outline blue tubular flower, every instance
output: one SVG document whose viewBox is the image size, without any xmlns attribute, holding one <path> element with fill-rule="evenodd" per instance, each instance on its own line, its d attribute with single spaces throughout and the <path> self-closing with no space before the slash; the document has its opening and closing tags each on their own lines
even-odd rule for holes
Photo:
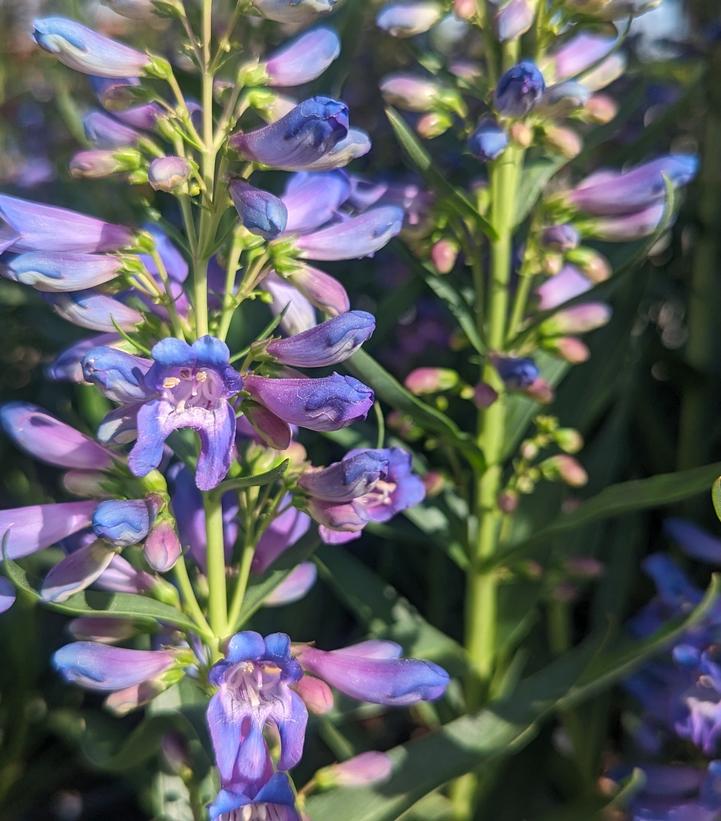
<svg viewBox="0 0 721 821">
<path fill-rule="evenodd" d="M 78 326 L 101 332 L 112 332 L 118 329 L 131 330 L 142 323 L 144 318 L 140 312 L 112 297 L 90 290 L 68 293 L 44 293 L 44 297 L 56 313 L 64 319 Z"/>
<path fill-rule="evenodd" d="M 147 55 L 104 36 L 71 19 L 60 17 L 49 17 L 34 20 L 33 38 L 40 47 L 56 56 L 61 63 L 77 71 L 98 77 L 113 78 L 126 78 L 142 76 L 151 61 Z"/>
<path fill-rule="evenodd" d="M 16 599 L 16 594 L 15 589 L 10 581 L 4 577 L 0 577 L 0 614 L 5 612 L 11 608 Z"/>
<path fill-rule="evenodd" d="M 288 423 L 316 431 L 338 430 L 366 417 L 375 400 L 373 391 L 355 378 L 335 373 L 328 377 L 316 379 L 282 378 L 276 379 L 249 374 L 245 380 L 245 388 L 257 402 Z"/>
<path fill-rule="evenodd" d="M 118 257 L 110 255 L 71 253 L 54 253 L 28 252 L 12 258 L 2 268 L 2 275 L 18 283 L 30 286 L 38 290 L 52 292 L 85 290 L 112 280 L 121 273 L 122 263 Z"/>
<path fill-rule="evenodd" d="M 84 117 L 83 123 L 86 136 L 90 142 L 99 148 L 112 149 L 135 145 L 142 136 L 138 131 L 124 124 L 107 114 L 99 111 L 92 111 Z"/>
<path fill-rule="evenodd" d="M 340 41 L 337 34 L 332 29 L 318 28 L 300 36 L 271 55 L 264 63 L 269 85 L 273 87 L 288 87 L 302 85 L 319 77 L 340 54 Z"/>
<path fill-rule="evenodd" d="M 305 562 L 294 567 L 281 583 L 267 596 L 263 600 L 263 607 L 275 607 L 282 606 L 302 600 L 317 581 L 317 567 L 311 562 Z"/>
<path fill-rule="evenodd" d="M 117 547 L 126 547 L 137 544 L 145 539 L 150 529 L 151 519 L 147 503 L 143 500 L 117 500 L 113 499 L 100 502 L 93 515 L 92 526 L 96 535 L 104 539 Z"/>
<path fill-rule="evenodd" d="M 495 19 L 499 40 L 503 42 L 516 39 L 529 30 L 533 22 L 535 14 L 534 4 L 528 0 L 508 0 L 496 12 Z"/>
<path fill-rule="evenodd" d="M 507 116 L 520 118 L 528 115 L 542 98 L 545 87 L 543 75 L 534 63 L 530 61 L 523 61 L 508 70 L 500 79 L 494 94 L 494 106 L 499 113 Z"/>
<path fill-rule="evenodd" d="M 703 529 L 688 521 L 676 517 L 667 519 L 664 523 L 664 530 L 667 535 L 676 542 L 686 555 L 704 562 L 716 565 L 721 565 L 721 539 L 713 536 Z"/>
<path fill-rule="evenodd" d="M 540 375 L 540 371 L 534 360 L 529 357 L 503 357 L 495 356 L 492 361 L 495 367 L 508 390 L 521 391 L 530 387 Z"/>
<path fill-rule="evenodd" d="M 210 821 L 233 821 L 246 818 L 251 821 L 255 818 L 263 818 L 269 821 L 301 821 L 301 817 L 295 808 L 295 796 L 288 777 L 282 773 L 275 773 L 258 789 L 252 785 L 231 785 L 220 791 L 209 808 Z"/>
<path fill-rule="evenodd" d="M 279 770 L 288 770 L 298 763 L 302 755 L 307 717 L 307 710 L 302 700 L 290 687 L 302 677 L 302 669 L 292 657 L 289 637 L 281 632 L 264 637 L 252 630 L 235 634 L 229 641 L 225 659 L 214 665 L 209 674 L 209 681 L 218 688 L 208 705 L 207 718 L 217 766 L 223 784 L 255 784 L 266 778 L 272 767 L 269 750 L 263 733 L 265 727 L 271 725 L 277 729 L 280 739 L 280 755 L 277 766 Z"/>
<path fill-rule="evenodd" d="M 299 479 L 298 485 L 313 497 L 331 502 L 346 502 L 369 493 L 380 479 L 387 479 L 390 465 L 389 451 L 379 449 L 361 451 L 347 455 L 340 461 L 325 468 L 306 470 Z"/>
<path fill-rule="evenodd" d="M 14 252 L 29 251 L 44 251 L 52 253 L 69 252 L 92 253 L 118 250 L 131 245 L 133 238 L 129 229 L 65 209 L 16 198 L 0 194 L 0 253 L 9 250 Z"/>
<path fill-rule="evenodd" d="M 230 194 L 242 223 L 247 230 L 268 240 L 275 238 L 285 230 L 288 218 L 288 211 L 283 201 L 274 195 L 261 189 L 256 188 L 243 180 L 237 179 L 231 181 L 229 187 Z"/>
<path fill-rule="evenodd" d="M 325 97 L 313 97 L 301 103 L 280 119 L 262 128 L 246 133 L 238 133 L 230 138 L 229 144 L 246 159 L 282 170 L 302 170 L 323 157 L 347 135 L 349 126 L 348 109 L 344 103 Z"/>
<path fill-rule="evenodd" d="M 153 365 L 146 375 L 144 382 L 150 398 L 140 408 L 137 415 L 137 441 L 129 456 L 129 467 L 136 476 L 143 476 L 159 465 L 162 458 L 165 439 L 175 430 L 189 428 L 197 431 L 200 438 L 200 451 L 196 473 L 196 484 L 202 490 L 210 490 L 217 486 L 227 473 L 233 452 L 236 422 L 234 411 L 228 400 L 242 389 L 242 378 L 229 364 L 229 351 L 225 343 L 211 336 L 205 336 L 190 345 L 173 337 L 162 340 L 152 349 Z"/>
<path fill-rule="evenodd" d="M 403 226 L 404 213 L 402 209 L 394 206 L 382 206 L 370 210 L 365 213 L 332 225 L 316 232 L 299 237 L 294 243 L 302 258 L 329 261 L 361 258 L 371 255 L 385 246 L 395 236 L 399 234 Z"/>
<path fill-rule="evenodd" d="M 286 339 L 276 339 L 266 345 L 266 353 L 273 357 L 277 362 L 294 367 L 320 367 L 338 364 L 353 355 L 372 334 L 375 329 L 375 318 L 369 313 L 362 311 L 351 311 L 328 320 L 306 331 Z"/>
<path fill-rule="evenodd" d="M 289 232 L 307 233 L 320 227 L 335 218 L 341 205 L 348 199 L 350 192 L 350 185 L 347 175 L 340 171 L 314 173 L 302 172 L 292 175 L 289 180 L 282 198 L 283 203 L 287 210 L 287 222 L 285 230 Z"/>
<path fill-rule="evenodd" d="M 41 594 L 44 600 L 59 603 L 64 601 L 74 594 L 86 589 L 103 574 L 117 554 L 115 548 L 100 541 L 96 541 L 76 549 L 51 568 L 44 579 L 41 588 Z"/>
<path fill-rule="evenodd" d="M 144 381 L 145 376 L 152 364 L 149 360 L 129 354 L 123 351 L 100 345 L 87 351 L 82 360 L 82 369 L 84 380 L 97 386 L 108 399 L 123 404 L 142 401 L 146 396 Z"/>
<path fill-rule="evenodd" d="M 288 280 L 280 277 L 275 272 L 271 272 L 262 280 L 262 286 L 271 295 L 271 302 L 270 309 L 274 316 L 278 316 L 284 311 L 280 326 L 286 333 L 295 334 L 308 330 L 316 325 L 316 313 L 313 306 L 303 293 Z"/>
<path fill-rule="evenodd" d="M 379 641 L 368 641 L 341 649 L 327 652 L 305 645 L 298 649 L 296 656 L 304 671 L 325 681 L 332 686 L 355 699 L 393 706 L 401 706 L 438 699 L 444 694 L 449 682 L 448 673 L 436 664 L 426 661 L 401 658 L 401 647 L 393 642 Z"/>
<path fill-rule="evenodd" d="M 176 656 L 172 651 L 158 650 L 136 650 L 112 647 L 105 644 L 90 642 L 74 642 L 61 648 L 53 655 L 53 665 L 65 680 L 91 690 L 109 692 L 121 690 L 159 677 L 176 663 Z"/>
<path fill-rule="evenodd" d="M 498 158 L 508 147 L 509 140 L 506 132 L 493 118 L 484 118 L 478 124 L 468 140 L 468 149 L 472 155 L 484 162 Z"/>
<path fill-rule="evenodd" d="M 107 470 L 113 463 L 111 454 L 86 435 L 46 413 L 40 408 L 29 403 L 18 402 L 4 404 L 0 409 L 0 423 L 5 432 L 22 450 L 45 463 L 62 467 L 84 470 Z"/>
</svg>

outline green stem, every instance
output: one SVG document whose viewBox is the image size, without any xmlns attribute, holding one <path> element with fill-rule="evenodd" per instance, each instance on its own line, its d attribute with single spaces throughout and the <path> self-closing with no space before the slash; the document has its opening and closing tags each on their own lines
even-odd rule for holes
<svg viewBox="0 0 721 821">
<path fill-rule="evenodd" d="M 174 335 L 180 339 L 185 339 L 184 330 L 180 320 L 170 286 L 170 279 L 166 268 L 161 256 L 155 247 L 151 253 L 153 261 L 154 261 L 160 278 L 163 283 L 166 299 L 164 300 L 168 313 Z"/>
<path fill-rule="evenodd" d="M 174 571 L 177 582 L 187 611 L 199 628 L 201 632 L 211 636 L 213 632 L 197 600 L 188 572 L 184 556 L 181 555 L 175 564 Z"/>
<path fill-rule="evenodd" d="M 235 231 L 233 237 L 233 239 L 226 266 L 226 277 L 221 316 L 219 325 L 217 335 L 221 340 L 225 340 L 229 331 L 235 308 L 235 296 L 233 291 L 241 253 L 242 251 L 242 243 L 239 231 Z"/>
<path fill-rule="evenodd" d="M 228 621 L 230 627 L 233 631 L 237 628 L 240 617 L 243 604 L 249 581 L 252 562 L 255 553 L 256 543 L 251 527 L 249 528 L 244 541 L 241 557 L 237 582 L 233 594 Z"/>
<path fill-rule="evenodd" d="M 216 493 L 208 493 L 203 496 L 206 524 L 206 539 L 207 573 L 209 591 L 208 612 L 210 626 L 215 636 L 219 638 L 224 637 L 227 629 L 227 597 L 223 523 L 221 497 Z"/>
</svg>

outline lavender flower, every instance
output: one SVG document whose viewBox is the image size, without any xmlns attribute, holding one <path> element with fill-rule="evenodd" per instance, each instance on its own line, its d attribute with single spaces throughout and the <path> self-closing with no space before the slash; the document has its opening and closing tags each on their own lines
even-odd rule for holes
<svg viewBox="0 0 721 821">
<path fill-rule="evenodd" d="M 47 51 L 55 55 L 60 62 L 69 67 L 80 72 L 100 77 L 116 78 L 137 77 L 142 76 L 151 63 L 150 58 L 146 55 L 100 34 L 73 20 L 61 17 L 48 17 L 34 21 L 33 36 L 37 44 Z"/>
<path fill-rule="evenodd" d="M 131 245 L 133 240 L 131 232 L 125 227 L 109 223 L 65 209 L 24 200 L 0 194 L 0 253 L 10 250 L 17 252 L 25 251 L 94 253 L 118 250 Z"/>
<path fill-rule="evenodd" d="M 75 325 L 97 331 L 106 332 L 115 331 L 118 327 L 123 330 L 132 330 L 143 322 L 143 315 L 135 309 L 112 297 L 90 290 L 68 293 L 45 293 L 44 298 L 58 315 Z"/>
<path fill-rule="evenodd" d="M 6 552 L 11 559 L 18 559 L 53 545 L 74 534 L 89 527 L 97 501 L 85 501 L 37 505 L 0 511 L 0 534 L 7 535 Z"/>
<path fill-rule="evenodd" d="M 282 118 L 258 130 L 236 134 L 230 138 L 229 145 L 246 159 L 283 170 L 302 170 L 323 157 L 347 135 L 349 125 L 347 105 L 326 97 L 313 97 L 298 105 Z"/>
<path fill-rule="evenodd" d="M 274 773 L 260 788 L 242 783 L 222 789 L 209 807 L 209 814 L 211 821 L 230 821 L 247 818 L 251 821 L 255 818 L 266 818 L 273 821 L 301 821 L 301 817 L 295 808 L 295 796 L 288 777 L 283 773 Z"/>
<path fill-rule="evenodd" d="M 296 24 L 306 24 L 318 15 L 331 13 L 338 0 L 252 0 L 253 7 L 259 11 L 261 15 L 271 20 L 283 23 Z"/>
<path fill-rule="evenodd" d="M 268 85 L 275 87 L 288 87 L 302 85 L 319 77 L 340 54 L 340 42 L 338 36 L 331 28 L 317 28 L 309 32 L 306 32 L 267 58 L 263 64 L 268 78 Z"/>
<path fill-rule="evenodd" d="M 84 117 L 83 122 L 85 133 L 89 141 L 99 148 L 106 149 L 113 149 L 136 145 L 142 136 L 138 131 L 120 122 L 106 113 L 98 111 L 92 111 Z"/>
<path fill-rule="evenodd" d="M 499 40 L 503 42 L 517 39 L 529 30 L 534 20 L 535 12 L 533 0 L 507 0 L 496 12 L 495 19 Z"/>
<path fill-rule="evenodd" d="M 376 25 L 395 37 L 412 37 L 427 31 L 440 20 L 443 10 L 439 4 L 430 0 L 423 0 L 409 3 L 392 3 L 381 9 L 376 18 Z"/>
<path fill-rule="evenodd" d="M 313 233 L 304 235 L 295 240 L 294 245 L 302 258 L 317 260 L 335 260 L 359 258 L 371 255 L 382 248 L 402 230 L 404 211 L 394 206 L 383 206 L 370 210 L 359 216 L 350 218 Z"/>
</svg>

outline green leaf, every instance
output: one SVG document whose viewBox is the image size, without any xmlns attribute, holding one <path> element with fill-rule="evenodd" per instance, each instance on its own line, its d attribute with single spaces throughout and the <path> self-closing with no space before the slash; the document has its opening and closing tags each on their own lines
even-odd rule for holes
<svg viewBox="0 0 721 821">
<path fill-rule="evenodd" d="M 389 753 L 394 765 L 392 777 L 381 785 L 358 788 L 342 788 L 310 798 L 307 805 L 308 814 L 316 821 L 393 821 L 424 797 L 446 783 L 495 759 L 510 755 L 530 741 L 535 735 L 538 723 L 559 707 L 566 708 L 577 703 L 628 674 L 633 668 L 661 650 L 705 616 L 717 600 L 721 587 L 719 577 L 715 576 L 700 605 L 682 620 L 676 620 L 643 641 L 633 643 L 606 656 L 598 652 L 605 642 L 594 638 L 575 649 L 546 668 L 523 681 L 512 695 L 502 701 L 493 703 L 479 714 L 461 717 L 416 741 L 395 748 Z"/>
<path fill-rule="evenodd" d="M 582 526 L 635 511 L 670 505 L 706 491 L 721 471 L 721 462 L 710 465 L 644 479 L 630 481 L 610 486 L 571 512 L 561 514 L 556 520 L 523 542 L 503 552 L 493 561 L 493 565 L 524 557 L 536 547 L 546 544 L 557 537 Z"/>
<path fill-rule="evenodd" d="M 132 731 L 117 749 L 114 745 L 114 739 L 110 738 L 102 721 L 95 723 L 91 714 L 85 718 L 85 730 L 80 740 L 82 750 L 86 758 L 98 769 L 117 772 L 134 768 L 157 754 L 163 736 L 173 730 L 178 730 L 179 716 L 161 715 L 147 717 Z"/>
<path fill-rule="evenodd" d="M 721 521 L 721 476 L 713 482 L 711 493 L 712 493 L 712 501 L 716 515 Z"/>
<path fill-rule="evenodd" d="M 471 436 L 461 431 L 449 417 L 427 404 L 419 400 L 408 391 L 386 370 L 364 351 L 358 351 L 345 363 L 349 370 L 358 378 L 371 386 L 375 391 L 379 398 L 401 412 L 410 416 L 423 428 L 440 436 L 445 442 L 454 447 L 479 471 L 484 470 L 485 460 L 483 455 L 476 445 Z"/>
<path fill-rule="evenodd" d="M 322 579 L 333 588 L 336 594 L 366 627 L 373 637 L 393 640 L 402 645 L 406 655 L 433 660 L 442 664 L 454 673 L 462 674 L 467 668 L 465 651 L 457 642 L 430 624 L 390 585 L 348 552 L 326 547 L 320 550 L 315 558 Z"/>
<path fill-rule="evenodd" d="M 430 185 L 443 199 L 448 208 L 465 221 L 469 221 L 476 225 L 478 229 L 491 239 L 495 239 L 497 235 L 495 230 L 491 225 L 478 211 L 472 202 L 466 197 L 465 193 L 451 185 L 442 173 L 438 171 L 432 158 L 399 114 L 389 106 L 386 110 L 386 115 L 400 144 L 413 164 L 424 176 Z"/>
<path fill-rule="evenodd" d="M 147 597 L 133 594 L 86 590 L 72 596 L 63 602 L 49 602 L 43 599 L 28 581 L 26 572 L 19 564 L 6 556 L 3 563 L 5 572 L 15 587 L 23 591 L 52 610 L 69 615 L 103 617 L 128 618 L 141 623 L 155 625 L 159 622 L 164 622 L 188 631 L 197 632 L 197 626 L 183 613 L 171 606 Z"/>
<path fill-rule="evenodd" d="M 221 494 L 230 490 L 238 490 L 253 487 L 265 486 L 273 483 L 285 473 L 290 462 L 290 459 L 285 459 L 273 468 L 263 473 L 244 477 L 232 478 L 222 482 L 215 492 Z"/>
</svg>

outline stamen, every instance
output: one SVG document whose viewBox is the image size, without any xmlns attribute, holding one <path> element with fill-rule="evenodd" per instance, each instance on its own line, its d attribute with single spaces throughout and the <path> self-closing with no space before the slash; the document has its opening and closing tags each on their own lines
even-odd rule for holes
<svg viewBox="0 0 721 821">
<path fill-rule="evenodd" d="M 181 380 L 177 377 L 170 376 L 164 379 L 162 384 L 164 389 L 171 389 L 177 387 L 180 383 Z"/>
<path fill-rule="evenodd" d="M 208 374 L 207 371 L 201 370 L 197 372 L 195 377 L 197 381 L 202 383 L 206 382 L 208 378 Z"/>
</svg>

